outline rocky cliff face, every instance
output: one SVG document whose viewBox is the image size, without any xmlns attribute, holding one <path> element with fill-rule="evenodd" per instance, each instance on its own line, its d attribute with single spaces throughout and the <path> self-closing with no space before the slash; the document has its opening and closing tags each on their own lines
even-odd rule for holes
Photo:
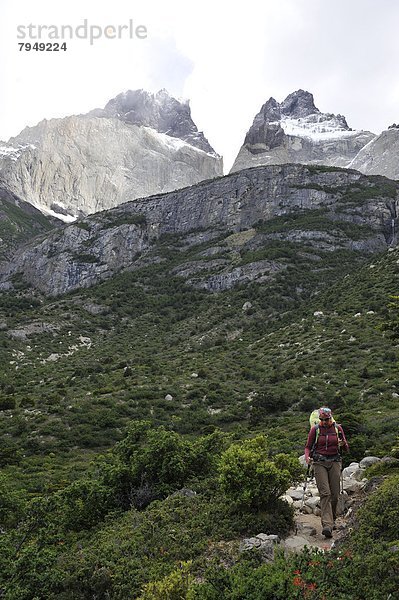
<svg viewBox="0 0 399 600">
<path fill-rule="evenodd" d="M 349 167 L 356 169 L 363 173 L 370 174 L 379 174 L 395 180 L 399 180 L 399 130 L 397 126 L 392 126 L 370 141 L 367 145 L 363 147 L 355 158 L 350 164 Z"/>
<path fill-rule="evenodd" d="M 362 148 L 376 136 L 372 133 L 364 131 L 353 131 L 347 124 L 345 117 L 328 113 L 321 113 L 314 103 L 313 95 L 303 90 L 299 90 L 289 95 L 281 104 L 271 97 L 256 116 L 231 170 L 233 172 L 252 166 L 289 163 L 320 164 L 345 167 L 351 162 Z"/>
<path fill-rule="evenodd" d="M 161 90 L 154 95 L 142 90 L 128 91 L 118 95 L 107 103 L 104 109 L 97 109 L 88 114 L 108 118 L 118 118 L 124 122 L 151 128 L 159 132 L 184 141 L 190 145 L 217 157 L 217 155 L 202 132 L 199 132 L 191 117 L 188 101 L 179 101 L 169 95 L 166 90 Z"/>
<path fill-rule="evenodd" d="M 19 198 L 5 187 L 4 183 L 0 181 L 0 259 L 7 260 L 18 245 L 27 241 L 41 233 L 48 232 L 61 224 L 58 220 L 44 215 L 38 210 L 30 204 Z"/>
<path fill-rule="evenodd" d="M 90 114 L 42 121 L 37 126 L 28 128 L 0 148 L 0 174 L 7 186 L 15 193 L 42 210 L 66 221 L 72 221 L 77 217 L 110 208 L 128 200 L 177 189 L 222 175 L 222 160 L 213 150 L 205 138 L 192 121 L 188 104 L 179 102 L 163 91 L 155 95 L 140 91 L 120 95 L 108 103 L 104 110 L 94 111 Z"/>
<path fill-rule="evenodd" d="M 0 289 L 11 289 L 13 276 L 18 272 L 27 281 L 47 294 L 57 294 L 92 285 L 126 268 L 133 269 L 149 263 L 162 261 L 162 256 L 157 254 L 157 243 L 167 234 L 178 235 L 183 248 L 215 240 L 214 246 L 194 261 L 181 265 L 174 271 L 196 287 L 217 291 L 239 284 L 273 277 L 288 265 L 271 260 L 258 260 L 256 252 L 272 240 L 288 241 L 327 251 L 348 249 L 365 253 L 380 252 L 395 242 L 398 201 L 398 184 L 380 177 L 367 177 L 355 171 L 298 165 L 284 165 L 245 170 L 229 176 L 163 195 L 157 195 L 145 200 L 136 200 L 68 226 L 17 252 L 11 262 L 0 264 Z M 253 259 L 240 263 L 237 259 L 242 248 L 255 254 Z M 273 219 L 277 220 L 270 229 L 266 224 Z M 310 222 L 306 215 L 312 215 Z"/>
</svg>

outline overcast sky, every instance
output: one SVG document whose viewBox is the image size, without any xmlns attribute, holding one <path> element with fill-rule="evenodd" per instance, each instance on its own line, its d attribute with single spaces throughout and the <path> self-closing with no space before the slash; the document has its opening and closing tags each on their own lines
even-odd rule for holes
<svg viewBox="0 0 399 600">
<path fill-rule="evenodd" d="M 230 167 L 256 114 L 270 95 L 281 101 L 292 91 L 301 88 L 314 93 L 316 106 L 322 111 L 344 114 L 350 127 L 378 132 L 399 121 L 399 1 L 388 0 L 247 0 L 236 6 L 225 0 L 145 0 L 69 1 L 39 0 L 0 0 L 0 140 L 6 140 L 28 125 L 33 125 L 42 119 L 76 114 L 101 106 L 123 90 L 143 88 L 154 92 L 164 87 L 175 96 L 189 99 L 193 118 L 217 152 L 224 156 L 226 172 Z M 144 25 L 147 29 L 147 39 L 101 39 L 92 43 L 83 39 L 67 40 L 67 52 L 19 52 L 16 26 L 39 25 L 81 25 L 85 18 L 89 26 L 124 25 L 132 18 L 134 26 Z"/>
</svg>

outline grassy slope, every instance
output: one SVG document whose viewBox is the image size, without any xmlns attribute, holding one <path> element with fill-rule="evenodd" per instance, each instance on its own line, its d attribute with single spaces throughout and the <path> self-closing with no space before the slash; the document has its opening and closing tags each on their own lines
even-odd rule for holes
<svg viewBox="0 0 399 600">
<path fill-rule="evenodd" d="M 57 226 L 57 220 L 50 217 L 47 217 L 31 205 L 19 199 L 5 189 L 0 186 L 0 259 L 5 259 L 9 255 L 10 251 L 20 244 L 29 240 L 38 234 L 47 232 Z"/>
<path fill-rule="evenodd" d="M 0 418 L 2 473 L 9 489 L 21 488 L 50 500 L 51 494 L 89 471 L 95 477 L 98 454 L 123 437 L 124 426 L 132 419 L 148 418 L 193 438 L 219 425 L 241 437 L 260 431 L 267 433 L 272 450 L 301 452 L 308 427 L 308 414 L 316 405 L 327 403 L 333 407 L 349 435 L 354 455 L 367 451 L 384 454 L 392 447 L 396 433 L 391 425 L 398 416 L 397 350 L 394 342 L 381 328 L 388 315 L 389 294 L 397 293 L 397 249 L 365 262 L 365 256 L 350 251 L 322 252 L 308 245 L 267 242 L 256 255 L 286 261 L 287 268 L 274 280 L 213 295 L 187 287 L 182 279 L 170 277 L 171 268 L 194 259 L 206 246 L 186 250 L 176 238 L 162 240 L 153 253 L 166 261 L 118 276 L 94 288 L 50 301 L 21 286 L 17 294 L 1 296 L 0 360 L 4 371 L 0 396 L 3 408 Z M 229 554 L 237 550 L 234 538 L 245 533 L 280 531 L 283 525 L 263 514 L 246 523 L 229 511 L 213 480 L 189 483 L 200 492 L 196 499 L 172 498 L 153 504 L 144 513 L 134 510 L 109 515 L 106 521 L 87 531 L 63 531 L 47 512 L 40 530 L 34 531 L 15 562 L 6 562 L 14 578 L 7 597 L 29 598 L 33 590 L 59 598 L 79 598 L 110 593 L 116 598 L 136 597 L 143 583 L 169 573 L 177 560 L 192 559 L 201 571 L 213 556 L 229 563 Z M 252 260 L 245 248 L 237 249 L 236 262 Z M 271 231 L 287 228 L 286 221 L 267 224 Z M 17 527 L 11 546 L 11 555 L 21 535 Z M 253 305 L 245 312 L 242 307 L 247 300 Z M 300 227 L 315 227 L 305 221 Z"/>
<path fill-rule="evenodd" d="M 367 450 L 386 452 L 394 438 L 386 416 L 396 409 L 397 355 L 392 341 L 378 329 L 386 317 L 389 294 L 396 292 L 396 251 L 374 259 L 374 268 L 358 253 L 346 251 L 321 252 L 305 246 L 292 248 L 272 241 L 261 252 L 287 261 L 287 269 L 276 279 L 261 285 L 255 284 L 214 295 L 187 287 L 182 279 L 170 277 L 169 269 L 196 256 L 205 246 L 183 251 L 176 239 L 163 240 L 155 251 L 167 261 L 119 276 L 92 289 L 50 301 L 22 289 L 18 298 L 4 294 L 1 298 L 4 327 L 0 334 L 0 359 L 4 369 L 0 398 L 4 410 L 0 415 L 3 464 L 21 459 L 21 466 L 40 464 L 42 456 L 56 453 L 59 477 L 64 477 L 61 466 L 77 459 L 85 464 L 87 454 L 106 448 L 121 438 L 124 426 L 132 419 L 148 418 L 184 433 L 195 434 L 215 427 L 269 430 L 275 448 L 301 450 L 309 411 L 321 403 L 331 404 L 341 414 L 361 412 L 365 419 L 354 431 L 367 437 Z M 47 331 L 32 333 L 20 340 L 20 329 L 33 324 L 44 323 Z M 241 310 L 246 300 L 253 304 L 249 311 Z M 318 256 L 316 267 L 309 256 Z M 169 393 L 173 400 L 164 400 Z"/>
</svg>

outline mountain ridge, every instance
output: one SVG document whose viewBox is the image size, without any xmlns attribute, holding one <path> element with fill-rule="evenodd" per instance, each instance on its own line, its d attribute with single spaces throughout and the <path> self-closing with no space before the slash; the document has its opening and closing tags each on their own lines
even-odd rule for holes
<svg viewBox="0 0 399 600">
<path fill-rule="evenodd" d="M 10 288 L 13 274 L 20 273 L 30 283 L 48 293 L 57 295 L 81 287 L 86 287 L 111 276 L 122 269 L 141 265 L 143 260 L 158 260 L 150 254 L 154 246 L 164 235 L 179 235 L 190 245 L 201 239 L 205 240 L 253 229 L 256 224 L 278 217 L 287 217 L 295 211 L 320 210 L 332 225 L 329 233 L 323 224 L 321 232 L 306 233 L 290 231 L 293 242 L 307 237 L 309 243 L 329 248 L 346 247 L 372 253 L 386 248 L 396 241 L 396 229 L 392 224 L 397 220 L 398 184 L 382 177 L 367 177 L 356 171 L 294 164 L 260 167 L 246 170 L 170 193 L 132 201 L 68 226 L 34 245 L 15 253 L 12 262 L 0 264 L 0 289 Z M 230 263 L 215 261 L 213 273 L 214 279 L 209 278 L 201 281 L 205 288 L 227 286 L 268 275 L 278 267 L 269 261 L 256 263 L 255 271 L 241 264 L 240 271 L 232 271 Z M 359 240 L 354 240 L 337 225 L 341 222 L 365 229 Z M 263 242 L 255 236 L 247 243 L 255 247 Z M 281 235 L 277 232 L 268 232 L 269 237 Z"/>
<path fill-rule="evenodd" d="M 181 188 L 222 174 L 222 159 L 212 148 L 192 120 L 189 105 L 178 101 L 164 92 L 157 96 L 133 92 L 128 96 L 130 109 L 135 103 L 139 119 L 132 119 L 132 109 L 124 115 L 115 116 L 110 108 L 102 109 L 101 116 L 85 115 L 74 115 L 59 119 L 43 120 L 34 127 L 27 127 L 17 136 L 9 139 L 8 145 L 0 147 L 0 176 L 10 190 L 46 213 L 57 217 L 67 222 L 71 222 L 80 216 L 115 206 L 127 200 Z"/>
<path fill-rule="evenodd" d="M 215 156 L 219 156 L 211 146 L 203 133 L 199 131 L 192 119 L 188 100 L 182 101 L 176 99 L 163 89 L 154 94 L 141 90 L 128 90 L 119 94 L 108 102 L 103 109 L 95 109 L 89 112 L 87 116 L 115 117 L 125 122 L 141 126 L 147 126 L 157 131 L 182 140 L 202 150 Z"/>
<path fill-rule="evenodd" d="M 365 131 L 353 131 L 348 125 L 344 116 L 339 114 L 323 113 L 315 106 L 313 95 L 301 89 L 289 94 L 280 104 L 272 97 L 263 105 L 255 117 L 231 169 L 232 173 L 246 167 L 270 164 L 281 164 L 295 162 L 306 164 L 323 164 L 327 166 L 348 167 L 350 162 L 366 144 L 376 137 L 373 133 Z"/>
</svg>

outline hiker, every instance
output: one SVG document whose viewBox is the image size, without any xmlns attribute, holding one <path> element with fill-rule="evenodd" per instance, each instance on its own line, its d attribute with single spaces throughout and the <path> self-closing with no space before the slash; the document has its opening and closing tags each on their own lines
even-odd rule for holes
<svg viewBox="0 0 399 600">
<path fill-rule="evenodd" d="M 332 531 L 335 527 L 336 512 L 340 491 L 340 482 L 342 463 L 340 450 L 348 451 L 349 447 L 341 425 L 336 424 L 333 418 L 331 408 L 323 407 L 318 410 L 319 423 L 311 427 L 305 449 L 305 458 L 308 465 L 313 465 L 316 482 L 320 497 L 321 511 L 322 534 L 327 538 L 332 538 Z"/>
</svg>

